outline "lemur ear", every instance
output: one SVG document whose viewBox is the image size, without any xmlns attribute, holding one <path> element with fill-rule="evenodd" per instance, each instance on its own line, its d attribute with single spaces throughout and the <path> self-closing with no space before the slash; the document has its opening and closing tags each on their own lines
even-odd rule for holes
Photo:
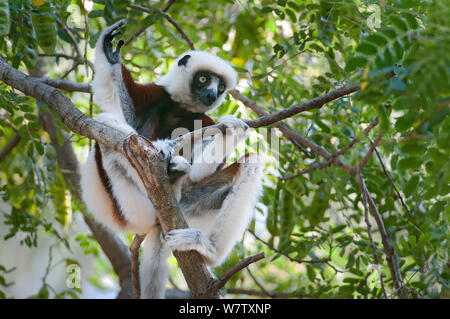
<svg viewBox="0 0 450 319">
<path fill-rule="evenodd" d="M 178 66 L 186 66 L 186 65 L 188 61 L 191 56 L 192 55 L 185 55 L 185 56 L 181 58 L 178 62 Z"/>
</svg>

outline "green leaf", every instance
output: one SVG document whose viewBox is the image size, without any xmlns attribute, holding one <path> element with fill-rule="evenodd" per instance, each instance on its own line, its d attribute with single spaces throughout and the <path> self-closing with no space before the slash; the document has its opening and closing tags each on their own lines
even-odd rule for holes
<svg viewBox="0 0 450 319">
<path fill-rule="evenodd" d="M 378 51 L 377 47 L 367 42 L 363 42 L 356 48 L 356 52 L 359 52 L 368 55 L 375 55 Z"/>
<path fill-rule="evenodd" d="M 395 27 L 400 30 L 404 32 L 407 32 L 409 29 L 408 25 L 400 18 L 397 16 L 394 15 L 390 17 L 390 20 Z"/>
<path fill-rule="evenodd" d="M 0 0 L 0 36 L 3 36 L 9 34 L 10 30 L 10 16 L 9 1 L 7 0 Z"/>
<path fill-rule="evenodd" d="M 407 197 L 411 196 L 413 192 L 417 189 L 420 178 L 416 175 L 414 175 L 408 182 L 405 187 L 404 190 L 405 196 Z"/>
<path fill-rule="evenodd" d="M 36 31 L 36 35 L 39 46 L 45 53 L 50 54 L 54 53 L 56 45 L 56 34 L 57 36 L 56 27 L 56 23 L 53 17 L 51 8 L 49 4 L 45 4 L 38 7 L 37 12 L 33 14 L 32 18 L 34 27 Z"/>
<path fill-rule="evenodd" d="M 416 18 L 413 14 L 409 13 L 405 12 L 407 13 L 403 13 L 402 16 L 404 17 L 410 28 L 414 30 L 418 28 L 418 23 Z"/>
<path fill-rule="evenodd" d="M 351 72 L 359 68 L 363 68 L 368 62 L 368 60 L 366 57 L 360 56 L 354 56 L 356 57 L 352 57 L 349 61 L 348 60 L 345 67 L 345 71 L 350 72 Z"/>
<path fill-rule="evenodd" d="M 429 232 L 427 233 L 423 233 L 425 234 L 420 235 L 419 239 L 419 243 L 425 244 L 430 240 L 433 235 L 433 233 Z"/>
<path fill-rule="evenodd" d="M 412 248 L 416 246 L 416 237 L 413 235 L 411 235 L 408 239 L 410 247 L 412 247 Z"/>
<path fill-rule="evenodd" d="M 369 35 L 366 39 L 365 37 L 365 41 L 371 42 L 375 44 L 379 47 L 383 46 L 387 44 L 387 42 L 386 38 L 381 35 L 377 34 L 371 34 L 373 35 Z"/>
</svg>

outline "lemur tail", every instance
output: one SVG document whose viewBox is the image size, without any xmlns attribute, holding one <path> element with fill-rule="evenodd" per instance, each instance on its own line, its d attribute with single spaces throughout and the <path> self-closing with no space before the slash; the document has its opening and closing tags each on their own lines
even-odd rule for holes
<svg viewBox="0 0 450 319">
<path fill-rule="evenodd" d="M 160 234 L 160 229 L 157 225 L 148 233 L 143 244 L 143 256 L 140 271 L 141 298 L 146 299 L 163 299 L 165 296 L 165 289 L 168 278 L 168 272 L 167 259 L 170 255 L 170 251 L 162 245 Z"/>
</svg>

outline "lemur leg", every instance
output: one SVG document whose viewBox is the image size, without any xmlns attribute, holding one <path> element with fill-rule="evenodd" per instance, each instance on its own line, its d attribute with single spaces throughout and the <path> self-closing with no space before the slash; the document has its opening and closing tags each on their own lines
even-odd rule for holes
<svg viewBox="0 0 450 319">
<path fill-rule="evenodd" d="M 192 168 L 189 175 L 190 179 L 195 182 L 200 180 L 214 173 L 219 165 L 235 150 L 237 145 L 246 137 L 246 131 L 248 128 L 248 124 L 232 115 L 229 115 L 222 118 L 219 122 L 225 124 L 227 129 L 225 134 L 219 133 L 195 143 L 192 152 Z"/>
<path fill-rule="evenodd" d="M 161 299 L 165 297 L 165 289 L 168 278 L 168 269 L 166 260 L 170 255 L 170 251 L 165 247 L 161 241 L 160 230 L 159 226 L 155 226 L 147 235 L 143 244 L 143 251 L 142 264 L 140 268 L 141 298 L 146 299 Z"/>
<path fill-rule="evenodd" d="M 154 226 L 156 222 L 156 215 L 152 204 L 148 197 L 144 186 L 141 179 L 126 157 L 119 153 L 104 146 L 100 145 L 100 149 L 102 154 L 102 164 L 105 171 L 108 176 L 111 187 L 112 193 L 120 209 L 120 211 L 127 222 L 126 227 L 122 225 L 122 230 L 132 231 L 142 233 L 146 233 L 148 229 Z M 94 149 L 82 169 L 83 196 L 88 206 L 99 219 L 103 221 L 110 227 L 117 228 L 112 215 L 111 217 L 111 200 L 108 195 L 104 190 L 99 175 L 99 171 L 96 163 L 95 163 Z M 190 165 L 183 157 L 178 156 L 171 158 L 169 163 L 168 172 L 176 198 L 179 200 L 181 196 L 181 186 L 190 169 Z M 136 133 L 132 127 L 125 123 L 121 117 L 110 113 L 102 113 L 95 119 L 126 134 Z M 167 140 L 158 140 L 153 142 L 154 146 L 168 159 L 171 155 L 171 142 Z"/>
<path fill-rule="evenodd" d="M 235 244 L 241 237 L 252 218 L 254 208 L 261 188 L 262 162 L 257 154 L 247 154 L 243 159 L 216 173 L 205 179 L 213 183 L 216 179 L 220 184 L 220 190 L 214 193 L 211 198 L 205 194 L 205 210 L 201 212 L 192 212 L 186 215 L 190 228 L 172 230 L 167 234 L 165 239 L 166 245 L 172 249 L 181 251 L 194 250 L 198 251 L 209 265 L 213 266 L 222 263 Z M 224 183 L 228 179 L 232 185 Z M 221 203 L 219 209 L 215 206 Z M 183 198 L 181 202 L 183 208 Z M 193 188 L 202 186 L 197 185 Z"/>
</svg>

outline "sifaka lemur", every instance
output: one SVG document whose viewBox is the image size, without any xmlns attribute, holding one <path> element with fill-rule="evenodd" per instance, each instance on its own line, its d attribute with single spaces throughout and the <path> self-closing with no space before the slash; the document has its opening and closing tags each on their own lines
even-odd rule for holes
<svg viewBox="0 0 450 319">
<path fill-rule="evenodd" d="M 120 63 L 120 51 L 123 41 L 119 41 L 114 52 L 111 40 L 121 32 L 116 30 L 124 24 L 124 19 L 105 29 L 100 36 L 96 45 L 95 60 L 95 74 L 92 86 L 95 101 L 102 111 L 95 119 L 127 134 L 139 134 L 150 139 L 157 150 L 169 159 L 168 174 L 182 213 L 190 228 L 172 230 L 162 237 L 156 213 L 140 178 L 125 156 L 96 142 L 81 170 L 81 182 L 83 198 L 88 208 L 100 222 L 116 230 L 147 234 L 143 246 L 142 266 L 140 270 L 142 298 L 164 298 L 168 272 L 166 261 L 172 250 L 184 251 L 195 250 L 201 254 L 208 265 L 213 266 L 221 264 L 244 232 L 251 220 L 261 186 L 262 162 L 257 154 L 247 154 L 239 160 L 225 168 L 225 158 L 235 150 L 238 142 L 245 139 L 247 126 L 245 122 L 233 116 L 225 116 L 219 121 L 227 127 L 226 133 L 218 133 L 193 145 L 191 155 L 176 156 L 173 152 L 172 130 L 182 127 L 190 131 L 194 131 L 194 121 L 199 121 L 205 127 L 215 123 L 205 112 L 212 110 L 222 103 L 228 91 L 234 88 L 238 77 L 229 63 L 210 53 L 201 51 L 191 51 L 181 55 L 165 76 L 155 83 L 139 84 L 134 81 L 129 71 Z"/>
</svg>

